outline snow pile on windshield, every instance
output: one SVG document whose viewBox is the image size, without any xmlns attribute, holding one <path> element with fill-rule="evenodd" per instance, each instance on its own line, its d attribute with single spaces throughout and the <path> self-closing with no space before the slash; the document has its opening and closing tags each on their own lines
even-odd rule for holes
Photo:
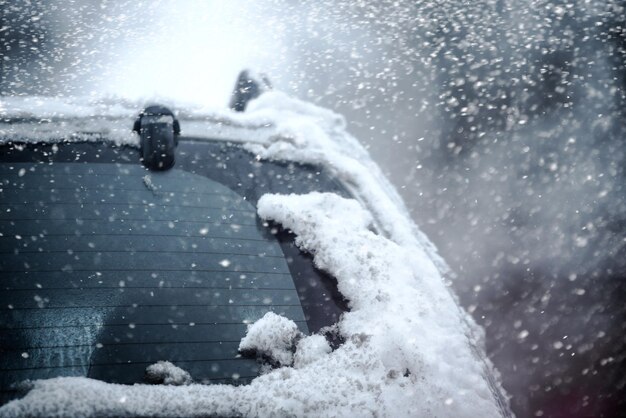
<svg viewBox="0 0 626 418">
<path fill-rule="evenodd" d="M 338 325 L 341 335 L 352 343 L 348 347 L 342 346 L 334 354 L 346 351 L 345 361 L 357 354 L 351 350 L 356 349 L 361 357 L 369 359 L 371 370 L 363 383 L 370 379 L 386 382 L 380 386 L 381 410 L 395 416 L 413 411 L 416 416 L 424 416 L 434 412 L 447 416 L 449 412 L 466 416 L 497 416 L 498 412 L 488 385 L 484 378 L 483 364 L 472 352 L 460 316 L 464 315 L 443 284 L 440 274 L 426 253 L 402 246 L 371 231 L 372 216 L 358 202 L 327 193 L 313 193 L 306 195 L 264 195 L 258 203 L 258 211 L 261 218 L 277 221 L 296 234 L 296 244 L 302 249 L 312 253 L 317 267 L 329 272 L 337 278 L 339 291 L 348 299 L 351 310 L 344 315 Z M 398 402 L 408 409 L 395 409 Z M 410 400 L 404 397 L 411 392 Z"/>
<path fill-rule="evenodd" d="M 262 361 L 267 360 L 274 365 L 291 366 L 301 368 L 319 359 L 332 351 L 327 339 L 323 335 L 315 334 L 306 337 L 298 330 L 296 323 L 289 319 L 269 311 L 259 320 L 248 326 L 247 335 L 240 341 L 239 350 L 243 353 L 255 353 Z"/>
<path fill-rule="evenodd" d="M 296 324 L 291 320 L 271 312 L 267 312 L 264 316 L 249 327 L 246 336 L 240 341 L 239 350 L 242 352 L 253 351 L 262 356 L 266 356 L 276 363 L 283 365 L 291 365 L 293 362 L 293 356 L 292 352 L 297 338 L 300 334 Z"/>
<path fill-rule="evenodd" d="M 296 352 L 294 356 L 294 368 L 301 368 L 316 361 L 332 351 L 328 342 L 324 336 L 315 334 L 310 336 L 303 338 L 297 343 Z"/>
<path fill-rule="evenodd" d="M 160 361 L 151 365 L 146 368 L 146 380 L 151 383 L 179 386 L 191 384 L 193 380 L 190 374 L 186 371 L 176 366 L 168 361 Z"/>
</svg>

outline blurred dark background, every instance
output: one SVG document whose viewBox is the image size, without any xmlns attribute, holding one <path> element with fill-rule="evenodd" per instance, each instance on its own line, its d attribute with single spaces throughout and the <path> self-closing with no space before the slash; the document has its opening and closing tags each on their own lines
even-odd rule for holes
<svg viewBox="0 0 626 418">
<path fill-rule="evenodd" d="M 416 222 L 436 244 L 454 272 L 450 280 L 463 305 L 485 329 L 488 354 L 500 371 L 518 417 L 626 416 L 626 0 L 537 0 L 359 1 L 267 0 L 249 8 L 246 2 L 233 2 L 225 16 L 240 15 L 213 21 L 225 38 L 235 40 L 235 46 L 256 42 L 246 37 L 248 24 L 265 35 L 264 56 L 247 57 L 245 47 L 238 61 L 211 64 L 230 72 L 218 80 L 222 91 L 230 91 L 237 74 L 230 69 L 243 62 L 268 72 L 278 88 L 342 113 L 348 118 L 350 131 L 364 143 L 403 195 Z M 63 2 L 0 0 L 0 94 L 82 95 L 111 93 L 102 88 L 130 58 L 123 53 L 126 43 L 138 42 L 161 53 L 159 42 L 149 43 L 156 29 L 175 41 L 182 25 L 198 25 L 199 34 L 209 24 L 194 20 L 199 2 L 78 0 Z M 179 79 L 184 66 L 194 65 L 195 56 L 179 63 L 168 76 Z M 217 95 L 206 100 L 226 103 L 227 97 Z M 217 79 L 208 77 L 195 83 L 217 83 Z M 204 49 L 211 58 L 211 44 Z M 228 52 L 236 57 L 238 47 Z"/>
</svg>

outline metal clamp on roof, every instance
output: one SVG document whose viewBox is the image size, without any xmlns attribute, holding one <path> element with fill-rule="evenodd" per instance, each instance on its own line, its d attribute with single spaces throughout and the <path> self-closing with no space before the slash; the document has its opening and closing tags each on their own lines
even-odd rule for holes
<svg viewBox="0 0 626 418">
<path fill-rule="evenodd" d="M 144 165 L 152 170 L 166 170 L 172 167 L 175 162 L 175 149 L 178 144 L 178 137 L 181 131 L 179 122 L 171 110 L 166 107 L 159 105 L 153 105 L 145 108 L 138 116 L 132 129 L 140 135 L 140 145 L 141 159 Z"/>
</svg>

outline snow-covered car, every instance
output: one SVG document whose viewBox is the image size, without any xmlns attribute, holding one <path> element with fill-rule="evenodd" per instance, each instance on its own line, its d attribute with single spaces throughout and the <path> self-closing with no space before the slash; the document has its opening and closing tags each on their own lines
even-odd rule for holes
<svg viewBox="0 0 626 418">
<path fill-rule="evenodd" d="M 179 131 L 173 167 L 139 163 L 139 136 L 131 130 L 140 105 L 110 99 L 22 97 L 5 97 L 0 108 L 0 281 L 0 384 L 3 416 L 379 416 L 495 417 L 510 416 L 508 401 L 482 346 L 482 332 L 459 306 L 444 280 L 448 268 L 428 239 L 411 220 L 401 199 L 359 142 L 347 133 L 344 119 L 333 112 L 270 90 L 243 106 L 246 112 L 174 106 Z"/>
</svg>

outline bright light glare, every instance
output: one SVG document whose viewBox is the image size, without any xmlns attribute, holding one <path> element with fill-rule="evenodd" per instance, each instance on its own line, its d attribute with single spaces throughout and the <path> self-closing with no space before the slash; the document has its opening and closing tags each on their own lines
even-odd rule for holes
<svg viewBox="0 0 626 418">
<path fill-rule="evenodd" d="M 283 42 L 284 26 L 272 16 L 264 16 L 263 10 L 257 2 L 233 0 L 223 1 L 169 1 L 150 3 L 146 7 L 157 7 L 152 13 L 157 19 L 146 24 L 142 35 L 133 39 L 125 39 L 118 52 L 119 61 L 112 64 L 110 75 L 104 87 L 106 93 L 132 99 L 162 98 L 178 102 L 185 102 L 211 106 L 223 106 L 227 104 L 238 73 L 245 68 L 264 71 L 271 75 L 288 60 Z"/>
</svg>

